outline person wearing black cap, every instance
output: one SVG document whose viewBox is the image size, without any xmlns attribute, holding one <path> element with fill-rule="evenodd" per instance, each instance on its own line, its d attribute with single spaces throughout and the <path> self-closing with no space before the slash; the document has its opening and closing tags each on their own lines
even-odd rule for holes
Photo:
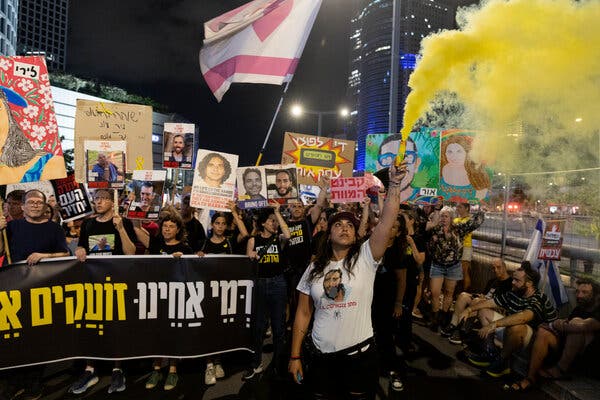
<svg viewBox="0 0 600 400">
<path fill-rule="evenodd" d="M 297 384 L 303 382 L 304 376 L 301 354 L 302 343 L 306 334 L 314 310 L 314 322 L 311 335 L 307 340 L 313 354 L 307 378 L 315 397 L 333 395 L 354 398 L 374 398 L 378 379 L 377 357 L 375 352 L 371 319 L 371 307 L 375 275 L 388 243 L 389 236 L 398 213 L 400 203 L 401 181 L 406 173 L 406 162 L 399 167 L 391 166 L 388 196 L 379 221 L 368 240 L 361 242 L 358 236 L 359 221 L 351 212 L 339 212 L 330 217 L 327 230 L 327 240 L 320 248 L 315 259 L 306 270 L 297 288 L 300 293 L 294 326 L 291 353 L 288 369 Z"/>
</svg>

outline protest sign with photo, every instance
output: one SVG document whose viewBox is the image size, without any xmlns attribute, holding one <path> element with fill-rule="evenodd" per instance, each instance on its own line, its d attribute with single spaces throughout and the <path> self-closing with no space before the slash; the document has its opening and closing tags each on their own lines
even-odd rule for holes
<svg viewBox="0 0 600 400">
<path fill-rule="evenodd" d="M 318 183 L 322 175 L 324 175 L 334 178 L 343 177 L 351 177 L 353 172 L 355 147 L 355 141 L 329 138 L 303 134 L 286 132 L 285 134 L 281 164 L 295 164 L 297 168 L 297 180 L 299 184 L 313 185 Z"/>
<path fill-rule="evenodd" d="M 267 200 L 274 200 L 282 204 L 287 204 L 299 198 L 299 194 L 297 176 L 297 171 L 296 166 L 292 164 L 286 165 L 269 165 L 265 166 L 265 170 L 267 187 Z"/>
<path fill-rule="evenodd" d="M 0 185 L 24 182 L 32 182 L 66 177 L 66 169 L 61 146 L 48 73 L 44 57 L 34 56 L 24 56 L 12 57 L 0 56 Z"/>
<path fill-rule="evenodd" d="M 236 172 L 238 161 L 238 155 L 231 154 L 199 149 L 196 158 L 197 161 L 195 169 L 190 201 L 192 207 L 209 209 L 220 211 L 229 211 L 227 203 L 235 198 L 235 190 Z"/>
<path fill-rule="evenodd" d="M 564 232 L 565 220 L 548 220 L 546 223 L 538 256 L 538 259 L 543 260 L 560 260 L 563 240 L 562 232 Z"/>
<path fill-rule="evenodd" d="M 33 182 L 12 184 L 8 184 L 6 188 L 6 193 L 7 195 L 12 192 L 16 190 L 21 190 L 25 192 L 35 189 L 41 191 L 45 195 L 48 200 L 50 197 L 56 195 L 52 185 L 51 181 L 36 181 L 38 182 Z"/>
<path fill-rule="evenodd" d="M 76 182 L 73 174 L 69 174 L 67 178 L 52 180 L 51 183 L 54 189 L 57 201 L 60 206 L 60 211 L 63 222 L 67 222 L 82 218 L 93 213 L 93 209 L 88 196 L 87 191 L 84 185 Z"/>
<path fill-rule="evenodd" d="M 124 185 L 124 179 L 126 167 L 126 153 L 127 143 L 124 141 L 98 141 L 84 140 L 86 175 L 86 179 L 89 188 L 122 188 Z"/>
<path fill-rule="evenodd" d="M 129 204 L 129 208 L 127 214 L 127 218 L 134 219 L 158 219 L 163 197 L 164 183 L 166 176 L 166 171 L 140 170 L 134 170 L 132 177 L 133 180 L 130 186 L 134 195 L 134 200 Z"/>
<path fill-rule="evenodd" d="M 237 169 L 237 180 L 238 206 L 240 209 L 259 208 L 263 208 L 268 207 L 265 168 L 264 166 L 253 166 L 251 167 L 243 167 Z"/>
<path fill-rule="evenodd" d="M 118 103 L 101 102 L 78 99 L 75 120 L 74 154 L 75 162 L 75 177 L 77 181 L 82 182 L 86 180 L 86 171 L 84 142 L 88 140 L 105 141 L 127 141 L 126 173 L 136 169 L 153 169 L 152 134 L 152 108 L 148 106 Z"/>
<path fill-rule="evenodd" d="M 194 147 L 194 141 L 195 125 L 183 123 L 165 123 L 163 134 L 163 168 L 172 168 L 191 169 Z"/>
</svg>

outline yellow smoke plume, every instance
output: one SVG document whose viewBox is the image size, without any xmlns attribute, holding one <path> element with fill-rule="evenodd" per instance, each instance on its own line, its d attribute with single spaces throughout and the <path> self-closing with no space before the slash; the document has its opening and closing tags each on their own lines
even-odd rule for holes
<svg viewBox="0 0 600 400">
<path fill-rule="evenodd" d="M 421 58 L 408 83 L 412 90 L 406 102 L 402 134 L 407 137 L 418 119 L 429 110 L 435 97 L 445 93 L 452 93 L 464 105 L 469 125 L 454 127 L 482 130 L 482 151 L 475 156 L 481 160 L 494 161 L 497 169 L 509 172 L 596 167 L 600 165 L 600 12 L 600 1 L 542 0 L 484 0 L 481 6 L 464 9 L 457 17 L 461 26 L 459 30 L 445 31 L 425 38 L 422 43 Z"/>
</svg>

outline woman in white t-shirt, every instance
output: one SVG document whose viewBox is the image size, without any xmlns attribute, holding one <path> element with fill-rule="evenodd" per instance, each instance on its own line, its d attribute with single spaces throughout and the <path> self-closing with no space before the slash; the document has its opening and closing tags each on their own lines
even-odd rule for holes
<svg viewBox="0 0 600 400">
<path fill-rule="evenodd" d="M 374 347 L 371 311 L 374 279 L 378 265 L 385 251 L 390 233 L 399 211 L 401 187 L 400 183 L 406 172 L 406 166 L 404 162 L 400 167 L 390 167 L 390 181 L 388 195 L 379 223 L 374 229 L 369 240 L 360 243 L 357 232 L 359 223 L 353 213 L 340 212 L 331 216 L 328 223 L 327 242 L 320 248 L 314 261 L 307 269 L 297 287 L 300 293 L 294 327 L 289 370 L 297 383 L 302 383 L 304 375 L 301 359 L 301 347 L 314 311 L 314 322 L 309 345 L 314 347 L 307 379 L 315 395 L 320 398 L 340 395 L 358 399 L 374 398 L 378 375 L 376 353 Z"/>
</svg>

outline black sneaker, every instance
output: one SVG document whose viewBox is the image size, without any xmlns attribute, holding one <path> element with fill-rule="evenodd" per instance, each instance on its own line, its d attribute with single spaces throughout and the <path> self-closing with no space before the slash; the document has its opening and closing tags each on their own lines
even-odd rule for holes
<svg viewBox="0 0 600 400">
<path fill-rule="evenodd" d="M 486 371 L 487 374 L 495 378 L 499 378 L 505 375 L 510 374 L 511 370 L 508 360 L 502 359 L 504 358 L 499 357 L 492 362 L 489 366 Z"/>
<path fill-rule="evenodd" d="M 98 383 L 99 379 L 97 375 L 93 372 L 86 369 L 81 376 L 76 382 L 72 384 L 68 390 L 69 393 L 77 394 L 81 394 L 85 392 L 89 388 L 93 386 Z"/>
<path fill-rule="evenodd" d="M 246 381 L 247 380 L 253 379 L 255 377 L 259 374 L 263 372 L 264 368 L 262 364 L 259 365 L 259 366 L 255 368 L 251 368 L 244 372 L 243 377 L 242 375 L 242 380 Z"/>
<path fill-rule="evenodd" d="M 125 390 L 126 388 L 126 380 L 121 369 L 113 369 L 113 370 L 111 378 L 111 383 L 108 389 L 108 393 L 110 394 L 116 392 L 121 392 Z"/>
<path fill-rule="evenodd" d="M 440 334 L 444 337 L 450 337 L 457 329 L 456 325 L 450 324 L 440 329 Z"/>
<path fill-rule="evenodd" d="M 450 343 L 460 345 L 463 343 L 462 340 L 462 334 L 460 330 L 459 329 L 455 329 L 452 333 L 448 339 Z"/>
</svg>

